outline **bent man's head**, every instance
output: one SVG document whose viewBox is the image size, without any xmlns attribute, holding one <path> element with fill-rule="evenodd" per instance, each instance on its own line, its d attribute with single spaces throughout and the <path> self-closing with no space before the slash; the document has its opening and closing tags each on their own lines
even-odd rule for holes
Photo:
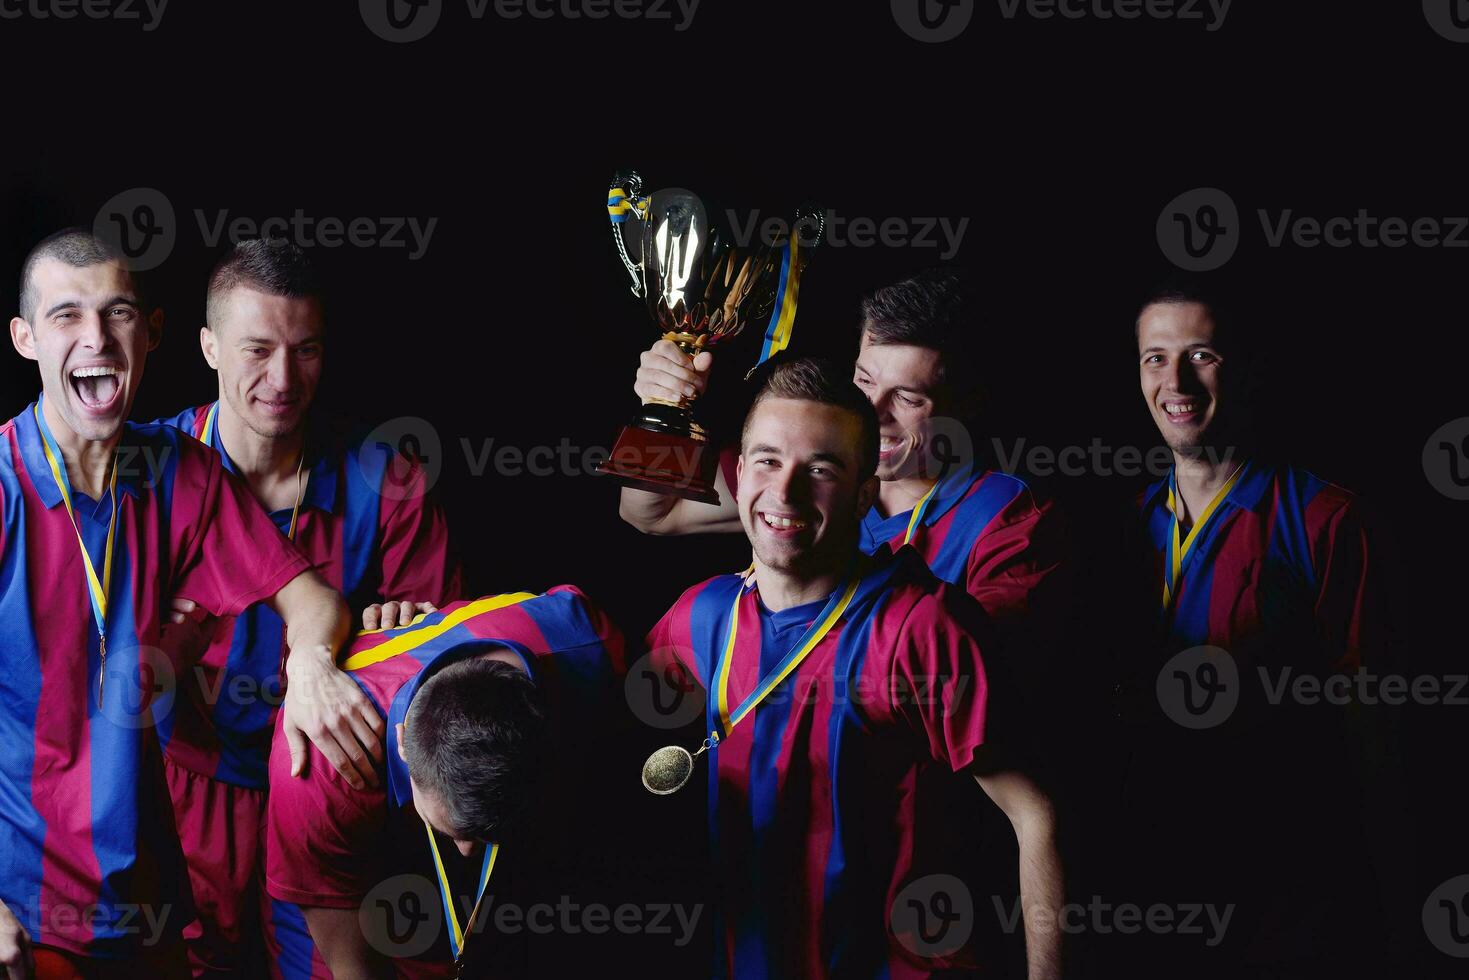
<svg viewBox="0 0 1469 980">
<path fill-rule="evenodd" d="M 10 322 L 11 341 L 20 355 L 38 363 L 50 426 L 64 426 L 80 440 L 104 443 L 116 438 L 129 414 L 143 375 L 147 355 L 161 339 L 162 315 L 147 305 L 134 275 L 119 252 L 87 230 L 70 229 L 51 235 L 35 246 L 24 263 L 20 284 L 20 312 Z M 58 439 L 66 440 L 66 432 L 53 432 Z"/>
<path fill-rule="evenodd" d="M 498 841 L 512 827 L 534 795 L 544 767 L 549 736 L 542 697 L 530 676 L 520 666 L 487 656 L 477 656 L 450 664 L 433 674 L 414 695 L 398 738 L 401 754 L 408 767 L 415 808 L 433 829 L 454 839 L 462 853 L 467 854 L 479 843 Z"/>
</svg>

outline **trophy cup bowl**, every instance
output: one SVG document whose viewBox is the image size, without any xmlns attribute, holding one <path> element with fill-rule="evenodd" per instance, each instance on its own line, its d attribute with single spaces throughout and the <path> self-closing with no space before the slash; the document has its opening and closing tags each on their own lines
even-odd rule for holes
<svg viewBox="0 0 1469 980">
<path fill-rule="evenodd" d="M 642 180 L 634 171 L 614 177 L 608 203 L 617 250 L 633 281 L 632 292 L 643 300 L 660 335 L 691 357 L 737 335 L 750 322 L 768 319 L 782 289 L 782 264 L 788 257 L 784 243 L 757 240 L 752 228 L 750 241 L 737 243 L 728 222 L 691 191 L 676 187 L 641 196 Z M 691 412 L 692 399 L 653 400 L 642 406 L 639 415 L 621 430 L 610 456 L 596 471 L 633 488 L 669 494 L 711 504 L 720 503 L 714 482 L 718 451 Z"/>
</svg>

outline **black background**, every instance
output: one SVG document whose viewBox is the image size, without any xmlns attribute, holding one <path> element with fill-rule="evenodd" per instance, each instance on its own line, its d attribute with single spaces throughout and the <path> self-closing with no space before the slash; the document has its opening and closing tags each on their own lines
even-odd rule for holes
<svg viewBox="0 0 1469 980">
<path fill-rule="evenodd" d="M 1463 413 L 1464 249 L 1267 248 L 1255 209 L 1315 216 L 1444 217 L 1469 214 L 1457 134 L 1469 47 L 1437 36 L 1416 4 L 1298 9 L 1239 0 L 1218 32 L 1199 22 L 1003 19 L 996 4 L 979 4 L 967 32 L 947 44 L 920 44 L 898 29 L 887 5 L 704 2 L 687 32 L 661 22 L 473 19 L 453 1 L 429 38 L 398 46 L 369 33 L 353 4 L 172 4 L 156 32 L 123 22 L 0 20 L 12 81 L 4 139 L 0 306 L 16 309 L 14 274 L 38 237 L 68 224 L 90 225 L 104 201 L 131 187 L 158 188 L 175 208 L 177 242 L 157 281 L 168 322 L 133 413 L 146 420 L 213 398 L 213 380 L 196 349 L 207 271 L 219 251 L 203 239 L 194 210 L 248 217 L 438 218 L 426 255 L 410 262 L 404 248 L 315 248 L 333 286 L 324 404 L 367 425 L 403 415 L 427 418 L 442 439 L 441 490 L 477 594 L 577 582 L 636 636 L 690 583 L 744 564 L 740 539 L 646 539 L 616 519 L 617 487 L 590 474 L 473 477 L 463 444 L 608 446 L 634 405 L 631 376 L 653 333 L 610 244 L 602 196 L 614 169 L 637 166 L 652 188 L 679 185 L 775 216 L 810 197 L 844 217 L 970 219 L 957 259 L 985 283 L 993 432 L 1042 445 L 1153 445 L 1157 436 L 1138 396 L 1131 328 L 1137 294 L 1167 268 L 1154 231 L 1163 205 L 1191 187 L 1220 187 L 1239 205 L 1245 238 L 1223 273 L 1248 299 L 1267 387 L 1259 413 L 1273 442 L 1319 474 L 1361 492 L 1377 517 L 1395 624 L 1392 673 L 1463 674 L 1465 507 L 1433 490 L 1420 461 L 1429 434 Z M 1403 866 L 1412 870 L 1404 949 L 1424 972 L 1453 966 L 1416 929 L 1418 905 L 1439 882 L 1469 870 L 1458 804 L 1467 708 L 1438 705 L 1400 711 L 1401 756 L 1410 778 Z M 860 294 L 939 260 L 938 248 L 848 247 L 817 252 L 803 285 L 794 349 L 850 357 Z M 1106 541 L 1137 480 L 1091 476 L 1053 481 L 1079 529 L 1093 590 L 1074 651 L 1079 663 L 1116 656 L 1129 640 L 1107 634 Z M 646 850 L 675 851 L 693 811 L 683 804 L 586 815 L 608 838 L 607 895 Z M 736 426 L 757 341 L 750 333 L 722 348 L 704 415 L 721 432 Z M 34 368 L 14 356 L 0 359 L 0 416 L 16 414 L 37 391 Z"/>
</svg>

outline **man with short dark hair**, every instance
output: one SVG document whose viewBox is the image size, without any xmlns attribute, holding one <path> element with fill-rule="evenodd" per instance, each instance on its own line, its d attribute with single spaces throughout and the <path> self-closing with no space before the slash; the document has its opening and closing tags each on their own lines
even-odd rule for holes
<svg viewBox="0 0 1469 980">
<path fill-rule="evenodd" d="M 1067 604 L 1064 568 L 1067 541 L 1057 507 L 1020 477 L 986 467 L 978 458 L 954 459 L 957 442 L 972 441 L 972 426 L 982 398 L 975 333 L 980 329 L 976 288 L 961 270 L 940 266 L 876 291 L 863 299 L 853 380 L 873 404 L 880 422 L 878 461 L 879 494 L 861 520 L 861 547 L 865 552 L 912 545 L 939 578 L 967 589 L 984 606 L 1010 645 L 1039 663 L 1055 650 Z M 715 506 L 638 489 L 621 490 L 621 516 L 650 535 L 740 531 L 734 488 L 737 446 L 723 452 L 715 482 L 722 504 Z M 713 355 L 705 351 L 691 360 L 669 341 L 661 340 L 643 354 L 634 389 L 644 402 L 689 399 L 704 392 Z"/>
<path fill-rule="evenodd" d="M 353 643 L 342 665 L 380 710 L 389 731 L 385 788 L 350 786 L 314 752 L 305 779 L 289 779 L 281 729 L 271 758 L 266 887 L 273 901 L 268 933 L 273 977 L 453 977 L 459 959 L 470 976 L 515 975 L 522 969 L 513 945 L 488 924 L 490 907 L 510 904 L 532 878 L 546 875 L 534 862 L 526 838 L 537 821 L 524 811 L 540 803 L 543 789 L 597 725 L 597 718 L 618 695 L 619 678 L 625 671 L 622 638 L 610 621 L 574 587 L 559 586 L 542 595 L 517 593 L 455 603 L 416 618 L 410 626 L 364 632 Z M 362 925 L 381 912 L 368 899 L 394 909 L 427 902 L 446 909 L 430 942 L 412 934 L 376 935 Z M 418 882 L 438 882 L 433 895 L 404 898 Z"/>
<path fill-rule="evenodd" d="M 39 366 L 43 395 L 0 429 L 0 736 L 7 750 L 0 754 L 0 963 L 15 976 L 70 977 L 187 975 L 179 933 L 188 916 L 187 888 L 162 776 L 154 720 L 167 710 L 168 672 L 177 668 L 158 651 L 166 599 L 184 591 L 212 614 L 233 616 L 254 602 L 266 602 L 283 619 L 294 666 L 287 714 L 336 752 L 355 742 L 355 702 L 367 703 L 338 672 L 332 660 L 348 629 L 346 606 L 290 543 L 277 535 L 242 485 L 197 444 L 162 426 L 137 426 L 125 421 L 161 330 L 161 316 L 146 302 L 122 256 L 88 232 L 70 229 L 41 241 L 24 264 L 21 313 L 9 322 L 16 351 Z"/>
<path fill-rule="evenodd" d="M 1014 763 L 1022 739 L 1006 716 L 1017 709 L 995 661 L 980 655 L 993 633 L 982 608 L 963 589 L 938 581 L 909 550 L 868 556 L 860 549 L 861 520 L 879 493 L 880 422 L 868 398 L 832 365 L 808 359 L 781 364 L 769 373 L 745 420 L 737 469 L 737 513 L 755 554 L 749 575 L 720 575 L 686 591 L 648 637 L 655 661 L 664 671 L 686 670 L 708 693 L 705 721 L 711 837 L 722 903 L 716 974 L 735 976 L 926 976 L 952 969 L 994 968 L 995 951 L 959 944 L 934 950 L 898 921 L 897 896 L 954 869 L 953 841 L 961 818 L 942 804 L 945 784 L 973 777 L 1009 819 L 1019 842 L 1021 897 L 1032 978 L 1059 975 L 1059 933 L 1052 927 L 1063 895 L 1052 808 L 1047 796 Z"/>
<path fill-rule="evenodd" d="M 1180 282 L 1147 297 L 1135 324 L 1141 394 L 1174 460 L 1170 474 L 1145 490 L 1139 502 L 1147 565 L 1142 583 L 1155 616 L 1156 640 L 1134 664 L 1133 733 L 1121 825 L 1132 841 L 1113 840 L 1117 858 L 1144 902 L 1210 903 L 1231 915 L 1229 927 L 1211 943 L 1187 935 L 1155 936 L 1125 960 L 1136 968 L 1151 954 L 1167 976 L 1235 977 L 1371 973 L 1371 887 L 1360 863 L 1342 857 L 1364 852 L 1361 732 L 1331 703 L 1297 704 L 1270 689 L 1355 671 L 1380 647 L 1381 631 L 1361 504 L 1354 495 L 1302 469 L 1258 454 L 1243 419 L 1246 406 L 1245 325 L 1225 319 L 1217 296 Z M 1207 715 L 1217 700 L 1223 717 Z"/>
<path fill-rule="evenodd" d="M 198 334 L 204 358 L 217 374 L 219 398 L 161 422 L 193 435 L 216 453 L 225 469 L 241 477 L 282 536 L 292 539 L 330 585 L 344 593 L 351 609 L 364 609 L 364 627 L 378 627 L 382 602 L 394 601 L 401 622 L 460 596 L 460 571 L 450 552 L 445 514 L 426 488 L 422 467 L 389 448 L 340 438 L 320 412 L 312 412 L 327 348 L 323 285 L 303 249 L 281 239 L 257 239 L 238 242 L 219 260 L 209 280 L 205 324 Z M 255 604 L 238 617 L 198 620 L 186 595 L 181 596 L 175 624 L 165 629 L 165 647 L 193 667 L 183 679 L 172 715 L 161 725 L 167 774 L 200 918 L 185 930 L 196 975 L 241 974 L 260 935 L 260 848 L 265 820 L 268 757 L 286 661 L 280 620 L 269 607 Z M 355 762 L 328 754 L 327 760 L 359 782 L 376 778 L 365 753 Z M 304 740 L 296 737 L 288 747 L 299 763 L 304 755 Z"/>
</svg>

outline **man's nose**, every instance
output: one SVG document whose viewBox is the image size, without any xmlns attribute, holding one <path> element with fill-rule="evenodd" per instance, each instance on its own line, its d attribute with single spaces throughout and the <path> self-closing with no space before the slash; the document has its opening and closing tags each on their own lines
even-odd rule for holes
<svg viewBox="0 0 1469 980">
<path fill-rule="evenodd" d="M 288 351 L 283 348 L 276 351 L 269 363 L 267 370 L 267 381 L 276 391 L 285 392 L 291 389 L 294 372 L 294 366 Z"/>
</svg>

